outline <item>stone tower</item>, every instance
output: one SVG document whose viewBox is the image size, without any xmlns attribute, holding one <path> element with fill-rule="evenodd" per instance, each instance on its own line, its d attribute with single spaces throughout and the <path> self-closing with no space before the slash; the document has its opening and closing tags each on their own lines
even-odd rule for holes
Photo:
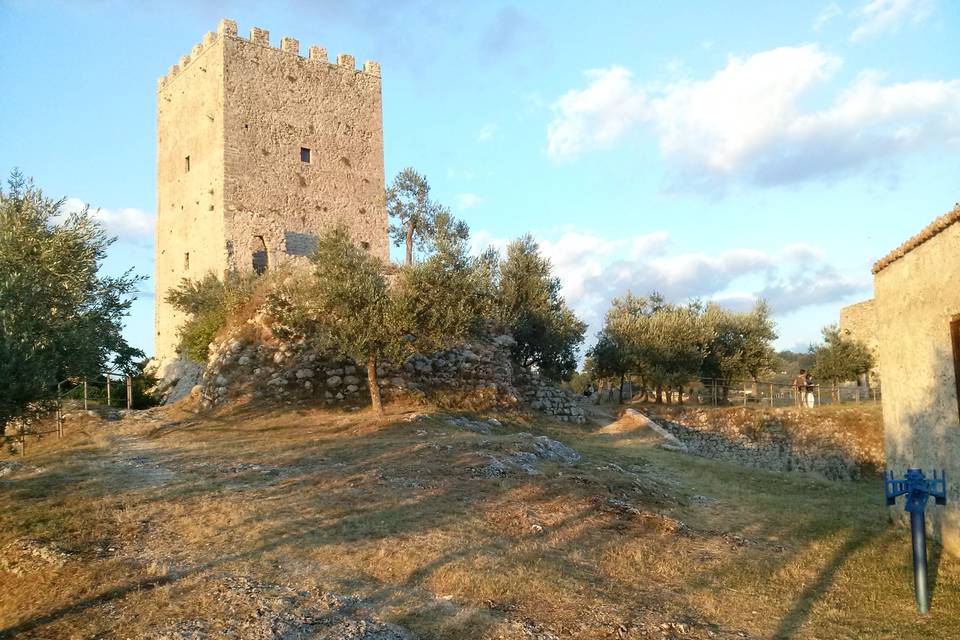
<svg viewBox="0 0 960 640">
<path fill-rule="evenodd" d="M 385 210 L 380 66 L 374 62 L 364 62 L 362 71 L 356 69 L 353 55 L 339 54 L 335 63 L 328 62 L 325 49 L 311 45 L 307 57 L 300 56 L 298 40 L 286 37 L 273 49 L 266 30 L 251 27 L 249 39 L 237 36 L 236 22 L 225 19 L 157 82 L 157 212 L 155 256 L 155 357 L 162 360 L 174 354 L 181 315 L 163 301 L 167 291 L 185 278 L 196 280 L 213 271 L 219 278 L 232 271 L 263 271 L 294 257 L 310 255 L 319 233 L 333 225 L 345 224 L 356 242 L 383 260 L 388 258 L 387 219 Z"/>
</svg>

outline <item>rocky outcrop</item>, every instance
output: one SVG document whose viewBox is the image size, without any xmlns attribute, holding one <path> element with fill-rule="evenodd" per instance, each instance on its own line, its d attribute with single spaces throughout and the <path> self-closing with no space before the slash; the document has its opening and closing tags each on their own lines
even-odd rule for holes
<svg viewBox="0 0 960 640">
<path fill-rule="evenodd" d="M 175 402 L 189 395 L 193 389 L 200 381 L 204 366 L 181 354 L 161 360 L 153 360 L 147 365 L 146 372 L 158 380 L 157 386 L 152 390 L 160 399 L 161 403 L 168 404 Z"/>
<path fill-rule="evenodd" d="M 238 398 L 320 402 L 330 405 L 361 405 L 369 401 L 366 371 L 348 358 L 334 359 L 318 351 L 303 339 L 283 340 L 274 337 L 268 329 L 268 320 L 258 315 L 249 323 L 261 325 L 253 332 L 249 327 L 239 327 L 212 344 L 209 358 L 200 380 L 200 403 L 207 408 Z M 514 366 L 510 351 L 515 342 L 510 335 L 490 335 L 471 339 L 450 348 L 429 353 L 413 354 L 401 363 L 380 363 L 377 371 L 382 393 L 387 397 L 404 397 L 430 400 L 444 406 L 477 409 L 528 403 L 530 407 L 563 421 L 583 422 L 583 412 L 576 397 L 545 379 Z"/>
</svg>

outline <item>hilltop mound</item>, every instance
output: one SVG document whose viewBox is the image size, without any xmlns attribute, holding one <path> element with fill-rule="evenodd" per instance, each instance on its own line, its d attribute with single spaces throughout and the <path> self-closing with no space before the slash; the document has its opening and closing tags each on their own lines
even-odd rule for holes
<svg viewBox="0 0 960 640">
<path fill-rule="evenodd" d="M 385 421 L 367 411 L 229 403 L 198 414 L 181 405 L 125 414 L 118 420 L 67 422 L 65 439 L 44 438 L 0 475 L 0 638 L 99 637 L 161 640 L 404 639 L 520 640 L 685 638 L 700 639 L 867 637 L 955 638 L 960 611 L 960 567 L 943 557 L 939 562 L 933 616 L 918 620 L 911 596 L 909 545 L 902 532 L 889 526 L 874 482 L 833 483 L 809 474 L 773 473 L 681 453 L 630 437 L 633 427 L 562 423 L 527 412 L 465 413 L 394 402 Z"/>
</svg>

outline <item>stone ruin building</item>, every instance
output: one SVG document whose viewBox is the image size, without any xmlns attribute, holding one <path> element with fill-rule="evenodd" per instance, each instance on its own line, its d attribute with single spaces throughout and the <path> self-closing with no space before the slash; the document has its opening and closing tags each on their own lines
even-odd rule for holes
<svg viewBox="0 0 960 640">
<path fill-rule="evenodd" d="M 953 210 L 940 217 L 874 265 L 874 310 L 883 389 L 882 402 L 885 433 L 886 467 L 900 477 L 908 467 L 920 467 L 929 475 L 933 469 L 945 469 L 947 481 L 947 507 L 928 507 L 928 526 L 948 551 L 960 556 L 960 203 Z M 891 512 L 896 520 L 908 523 L 901 500 Z"/>
<path fill-rule="evenodd" d="M 873 298 L 843 307 L 840 311 L 838 327 L 841 333 L 846 335 L 865 344 L 874 357 L 874 368 L 867 374 L 862 375 L 858 383 L 868 387 L 876 387 L 879 383 L 879 345 L 877 337 L 877 329 L 875 305 Z"/>
<path fill-rule="evenodd" d="M 385 261 L 388 257 L 387 220 L 384 202 L 384 176 L 380 66 L 367 60 L 358 71 L 353 55 L 341 54 L 331 63 L 324 48 L 311 45 L 305 58 L 296 39 L 283 37 L 278 48 L 271 47 L 268 31 L 253 26 L 248 39 L 238 36 L 236 22 L 223 18 L 214 32 L 210 32 L 157 83 L 157 211 L 155 256 L 155 358 L 161 361 L 174 355 L 182 316 L 164 301 L 165 293 L 186 278 L 198 280 L 210 271 L 222 278 L 226 273 L 252 270 L 260 273 L 280 263 L 311 253 L 319 233 L 333 225 L 344 224 L 359 244 Z"/>
</svg>

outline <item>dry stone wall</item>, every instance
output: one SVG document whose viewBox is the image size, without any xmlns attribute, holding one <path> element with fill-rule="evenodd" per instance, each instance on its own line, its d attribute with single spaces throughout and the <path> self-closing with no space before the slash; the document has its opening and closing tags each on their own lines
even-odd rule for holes
<svg viewBox="0 0 960 640">
<path fill-rule="evenodd" d="M 766 412 L 756 409 L 732 409 L 715 410 L 698 408 L 650 410 L 656 422 L 684 445 L 687 452 L 704 457 L 780 472 L 812 472 L 831 480 L 853 480 L 876 475 L 885 463 L 878 425 L 873 437 L 865 438 L 862 431 L 852 432 L 845 429 L 842 424 L 827 417 L 816 418 L 811 414 L 798 410 L 777 410 Z"/>
<path fill-rule="evenodd" d="M 312 401 L 334 406 L 362 405 L 370 401 L 365 370 L 349 359 L 331 359 L 318 352 L 303 340 L 281 340 L 274 338 L 263 314 L 248 321 L 259 328 L 251 333 L 249 326 L 236 329 L 211 345 L 209 358 L 199 384 L 200 405 L 207 408 L 240 398 L 280 401 Z M 584 422 L 584 413 L 575 395 L 561 389 L 550 381 L 516 367 L 511 361 L 511 348 L 515 343 L 511 335 L 486 335 L 444 350 L 411 356 L 401 363 L 382 363 L 377 370 L 382 393 L 387 397 L 427 399 L 445 406 L 476 409 L 523 404 L 562 421 L 580 423 Z"/>
</svg>

